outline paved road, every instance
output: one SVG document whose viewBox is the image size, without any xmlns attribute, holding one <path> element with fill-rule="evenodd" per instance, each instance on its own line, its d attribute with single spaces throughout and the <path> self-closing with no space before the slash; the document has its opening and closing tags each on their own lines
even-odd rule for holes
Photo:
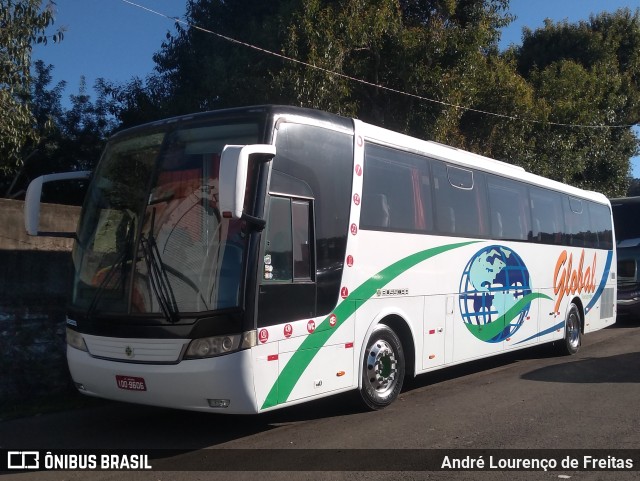
<svg viewBox="0 0 640 481">
<path fill-rule="evenodd" d="M 247 466 L 261 466 L 265 457 L 261 449 L 337 449 L 341 451 L 299 451 L 300 455 L 291 458 L 292 465 L 300 465 L 307 456 L 325 455 L 343 459 L 345 452 L 373 465 L 379 465 L 384 456 L 398 456 L 400 449 L 640 449 L 640 323 L 627 321 L 585 337 L 581 353 L 572 357 L 557 357 L 551 347 L 543 346 L 451 368 L 422 376 L 412 382 L 392 406 L 381 412 L 364 412 L 349 394 L 258 416 L 222 416 L 112 403 L 93 408 L 0 423 L 0 447 L 6 449 L 30 448 L 45 449 L 166 449 L 151 460 L 154 467 L 170 470 L 192 459 L 203 459 L 203 448 L 226 448 L 237 462 L 239 455 L 247 458 Z M 52 472 L 3 476 L 1 480 L 60 480 L 101 479 L 109 480 L 274 479 L 418 479 L 557 480 L 562 475 L 575 480 L 638 479 L 640 473 L 586 472 L 423 472 L 299 472 L 233 473 L 199 472 L 170 473 L 155 472 Z"/>
</svg>

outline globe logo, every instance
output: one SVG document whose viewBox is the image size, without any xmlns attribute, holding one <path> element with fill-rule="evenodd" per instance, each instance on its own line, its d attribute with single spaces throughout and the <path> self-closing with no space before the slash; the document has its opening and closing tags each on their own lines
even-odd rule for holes
<svg viewBox="0 0 640 481">
<path fill-rule="evenodd" d="M 532 294 L 529 273 L 522 259 L 512 250 L 503 246 L 493 245 L 481 249 L 470 259 L 465 268 L 460 282 L 459 297 L 460 310 L 465 325 L 475 337 L 485 342 L 498 343 L 512 336 L 522 325 L 530 309 L 531 301 L 541 295 Z"/>
</svg>

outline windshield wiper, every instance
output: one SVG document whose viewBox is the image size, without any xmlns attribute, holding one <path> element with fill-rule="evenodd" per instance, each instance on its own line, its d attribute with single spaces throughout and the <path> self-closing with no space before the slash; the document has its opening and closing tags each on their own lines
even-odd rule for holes
<svg viewBox="0 0 640 481">
<path fill-rule="evenodd" d="M 167 271 L 163 263 L 153 234 L 155 215 L 155 208 L 152 211 L 149 234 L 145 237 L 144 233 L 141 234 L 140 243 L 147 268 L 152 288 L 162 311 L 168 321 L 174 323 L 180 320 L 179 312 L 174 293 L 167 275 Z"/>
<path fill-rule="evenodd" d="M 126 226 L 127 232 L 122 252 L 116 260 L 111 266 L 106 274 L 98 286 L 90 304 L 87 310 L 87 317 L 91 317 L 96 310 L 103 293 L 115 274 L 117 268 L 121 266 L 121 272 L 115 287 L 124 286 L 123 281 L 126 275 L 126 261 L 131 259 L 131 253 L 134 236 L 134 231 L 135 219 L 130 216 Z"/>
</svg>

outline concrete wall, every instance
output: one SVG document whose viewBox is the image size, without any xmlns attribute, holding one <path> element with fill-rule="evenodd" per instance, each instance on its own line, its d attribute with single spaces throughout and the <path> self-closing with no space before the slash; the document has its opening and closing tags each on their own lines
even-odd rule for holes
<svg viewBox="0 0 640 481">
<path fill-rule="evenodd" d="M 70 291 L 72 276 L 71 251 L 73 243 L 71 239 L 56 237 L 30 237 L 24 232 L 23 201 L 0 199 L 0 373 L 0 412 L 10 410 L 17 403 L 22 403 L 40 396 L 70 389 L 70 380 L 66 366 L 64 337 L 66 304 Z M 60 205 L 42 204 L 40 230 L 74 232 L 81 208 Z"/>
</svg>

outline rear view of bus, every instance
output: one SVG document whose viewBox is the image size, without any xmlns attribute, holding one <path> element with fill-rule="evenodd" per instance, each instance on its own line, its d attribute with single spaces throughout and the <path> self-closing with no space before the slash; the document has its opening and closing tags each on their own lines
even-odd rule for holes
<svg viewBox="0 0 640 481">
<path fill-rule="evenodd" d="M 631 197 L 627 198 L 611 199 L 616 234 L 618 267 L 618 290 L 617 309 L 620 316 L 640 318 L 640 279 L 638 268 L 640 261 L 640 225 L 638 221 L 640 213 L 640 197 Z"/>
</svg>

